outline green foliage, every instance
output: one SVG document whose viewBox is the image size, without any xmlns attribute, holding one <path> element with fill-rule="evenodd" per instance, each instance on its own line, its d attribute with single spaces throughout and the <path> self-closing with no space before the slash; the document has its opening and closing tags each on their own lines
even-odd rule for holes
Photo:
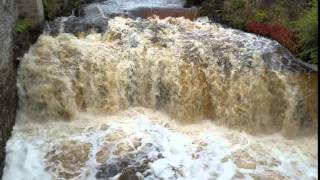
<svg viewBox="0 0 320 180">
<path fill-rule="evenodd" d="M 231 24 L 234 28 L 241 29 L 245 29 L 246 21 L 244 18 L 238 17 L 236 18 L 234 18 L 231 23 Z"/>
<path fill-rule="evenodd" d="M 33 22 L 29 19 L 25 18 L 23 19 L 19 19 L 16 23 L 14 29 L 14 31 L 18 33 L 22 33 L 27 31 L 31 29 L 33 25 Z"/>
<path fill-rule="evenodd" d="M 273 23 L 275 24 L 279 24 L 283 25 L 288 26 L 290 25 L 289 16 L 289 4 L 291 3 L 287 3 L 286 0 L 283 0 L 276 3 L 277 4 L 272 5 L 269 11 L 269 19 L 268 21 Z M 295 8 L 297 8 L 296 6 Z"/>
<path fill-rule="evenodd" d="M 202 3 L 202 14 L 204 14 L 208 15 L 208 16 L 216 21 L 220 21 L 221 19 L 222 14 L 223 10 L 223 0 L 207 0 Z"/>
<path fill-rule="evenodd" d="M 67 6 L 63 8 L 62 12 L 59 13 L 65 16 L 67 15 L 67 16 L 71 14 L 72 10 L 76 8 L 85 3 L 87 2 L 84 0 L 69 0 Z"/>
<path fill-rule="evenodd" d="M 47 19 L 51 20 L 55 17 L 56 13 L 57 0 L 43 0 L 44 9 Z"/>
<path fill-rule="evenodd" d="M 246 1 L 242 0 L 231 0 L 229 4 L 224 7 L 223 18 L 223 22 L 224 22 L 235 28 L 242 29 L 244 29 L 249 17 L 251 17 L 253 13 L 252 10 L 253 9 L 248 8 L 246 4 Z"/>
<path fill-rule="evenodd" d="M 48 20 L 52 20 L 56 17 L 59 16 L 69 16 L 74 8 L 78 7 L 86 2 L 85 0 L 68 0 L 66 5 L 63 1 L 59 0 L 43 0 L 44 9 L 46 17 Z"/>
<path fill-rule="evenodd" d="M 247 3 L 243 0 L 232 0 L 231 3 L 231 8 L 234 10 L 244 9 L 246 4 Z"/>
<path fill-rule="evenodd" d="M 268 21 L 269 17 L 267 11 L 263 10 L 259 10 L 255 13 L 254 18 L 254 20 L 257 22 L 264 22 Z"/>
<path fill-rule="evenodd" d="M 296 23 L 297 30 L 300 41 L 299 41 L 301 45 L 302 51 L 299 56 L 304 60 L 308 61 L 312 63 L 318 63 L 318 2 L 317 0 L 313 0 L 311 9 L 306 12 Z"/>
</svg>

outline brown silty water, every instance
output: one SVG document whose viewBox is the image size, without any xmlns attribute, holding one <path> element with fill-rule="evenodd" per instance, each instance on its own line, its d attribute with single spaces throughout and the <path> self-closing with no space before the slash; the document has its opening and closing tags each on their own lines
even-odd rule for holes
<svg viewBox="0 0 320 180">
<path fill-rule="evenodd" d="M 41 36 L 38 41 L 24 58 L 19 69 L 19 80 L 21 89 L 20 98 L 22 110 L 26 112 L 35 119 L 74 119 L 79 112 L 102 113 L 113 113 L 131 107 L 141 106 L 161 110 L 184 123 L 195 122 L 206 117 L 220 124 L 252 133 L 263 133 L 282 132 L 287 135 L 295 135 L 310 129 L 314 132 L 317 127 L 317 73 L 311 73 L 302 65 L 292 60 L 290 54 L 275 42 L 267 39 L 238 31 L 223 28 L 216 25 L 204 25 L 183 19 L 168 18 L 164 20 L 155 19 L 135 20 L 116 18 L 110 22 L 110 26 L 105 34 L 91 34 L 85 37 L 78 37 L 68 34 L 62 34 L 56 37 Z"/>
</svg>

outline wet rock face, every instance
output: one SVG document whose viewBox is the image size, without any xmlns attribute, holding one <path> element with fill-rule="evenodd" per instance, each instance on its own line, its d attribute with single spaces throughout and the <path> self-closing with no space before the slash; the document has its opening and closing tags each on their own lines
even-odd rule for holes
<svg viewBox="0 0 320 180">
<path fill-rule="evenodd" d="M 116 162 L 110 164 L 106 164 L 102 166 L 98 167 L 98 172 L 95 177 L 98 179 L 96 180 L 107 180 L 119 174 L 119 180 L 121 179 L 124 180 L 139 180 L 139 177 L 136 175 L 138 171 L 138 169 L 137 169 L 131 165 L 130 164 L 128 161 L 115 159 Z"/>
<path fill-rule="evenodd" d="M 127 136 L 123 131 L 119 130 L 112 133 L 108 134 L 104 137 L 104 144 L 102 148 L 97 152 L 96 157 L 96 161 L 99 165 L 97 167 L 97 172 L 95 176 L 98 180 L 108 179 L 117 175 L 120 175 L 119 178 L 125 180 L 134 180 L 139 179 L 137 172 L 144 176 L 148 176 L 147 170 L 149 169 L 148 163 L 156 160 L 148 157 L 148 153 L 157 149 L 154 145 L 149 143 L 143 145 L 140 138 Z M 156 159 L 161 158 L 159 155 Z"/>
<path fill-rule="evenodd" d="M 98 32 L 102 32 L 106 29 L 107 25 L 108 18 L 100 13 L 98 9 L 93 8 L 92 10 L 88 10 L 87 12 L 94 12 L 91 17 L 89 14 L 83 14 L 83 8 L 87 6 L 86 4 L 102 1 L 103 0 L 58 0 L 53 5 L 54 12 L 53 13 L 51 18 L 50 16 L 50 21 L 45 22 L 44 28 L 44 32 L 49 33 L 52 35 L 56 35 L 60 32 L 71 33 L 87 32 L 91 30 L 94 30 Z M 46 7 L 49 8 L 51 7 Z"/>
<path fill-rule="evenodd" d="M 13 53 L 13 29 L 16 18 L 16 5 L 14 0 L 6 0 L 4 1 L 0 1 L 0 64 L 0 180 L 2 175 L 2 170 L 5 157 L 5 152 L 6 142 L 10 136 L 11 132 L 13 126 L 15 121 L 16 105 L 17 100 L 16 85 L 16 72 L 15 61 Z"/>
<path fill-rule="evenodd" d="M 67 18 L 61 17 L 57 18 L 53 21 L 52 22 L 48 22 L 45 26 L 45 32 L 50 34 L 53 35 L 57 35 L 62 32 L 66 33 L 79 34 L 77 33 L 88 32 L 93 31 L 101 33 L 105 31 L 107 29 L 108 23 L 108 17 L 96 16 L 98 17 L 77 17 L 73 16 Z"/>
<path fill-rule="evenodd" d="M 139 180 L 139 178 L 136 174 L 136 171 L 133 169 L 128 168 L 127 170 L 126 168 L 119 178 L 119 180 Z"/>
</svg>

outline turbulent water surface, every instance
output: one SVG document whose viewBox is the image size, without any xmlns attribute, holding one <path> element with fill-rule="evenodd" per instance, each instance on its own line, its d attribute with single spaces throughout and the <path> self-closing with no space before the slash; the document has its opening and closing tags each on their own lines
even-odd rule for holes
<svg viewBox="0 0 320 180">
<path fill-rule="evenodd" d="M 200 21 L 193 22 L 182 18 L 168 18 L 160 20 L 155 18 L 133 20 L 117 17 L 109 21 L 107 32 L 102 34 L 96 33 L 78 35 L 60 34 L 56 37 L 43 35 L 24 57 L 19 68 L 19 85 L 20 109 L 12 136 L 7 145 L 7 155 L 4 179 L 77 179 L 236 179 L 317 179 L 318 158 L 317 151 L 317 75 L 293 58 L 285 49 L 275 42 L 264 38 Z"/>
</svg>

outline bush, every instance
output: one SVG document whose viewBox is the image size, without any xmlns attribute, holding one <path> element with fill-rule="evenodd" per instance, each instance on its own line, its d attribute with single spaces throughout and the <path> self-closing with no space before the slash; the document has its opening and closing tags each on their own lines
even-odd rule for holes
<svg viewBox="0 0 320 180">
<path fill-rule="evenodd" d="M 260 23 L 253 21 L 252 21 L 247 24 L 246 29 L 249 33 L 250 32 L 258 34 L 268 37 L 269 37 L 277 41 L 288 49 L 295 55 L 298 51 L 298 45 L 296 35 L 293 31 L 283 26 L 275 24 Z"/>
<path fill-rule="evenodd" d="M 228 3 L 225 4 L 223 14 L 223 23 L 225 23 L 229 25 L 234 28 L 240 29 L 244 29 L 247 21 L 250 17 L 252 17 L 254 13 L 252 8 L 248 6 L 247 7 L 246 1 L 242 0 L 233 0 Z"/>
<path fill-rule="evenodd" d="M 231 3 L 231 8 L 234 10 L 244 9 L 246 4 L 247 3 L 243 0 L 232 0 Z"/>
<path fill-rule="evenodd" d="M 44 10 L 46 17 L 46 19 L 51 20 L 58 16 L 69 16 L 71 13 L 73 9 L 87 2 L 86 0 L 69 0 L 65 2 L 67 2 L 65 5 L 64 1 L 58 0 L 43 0 Z M 89 0 L 88 2 L 90 2 Z"/>
<path fill-rule="evenodd" d="M 207 0 L 202 3 L 202 7 L 201 14 L 206 15 L 210 18 L 217 22 L 219 22 L 221 19 L 223 8 L 223 0 Z"/>
<path fill-rule="evenodd" d="M 265 22 L 269 19 L 268 14 L 265 10 L 259 10 L 255 13 L 254 18 L 254 20 L 258 22 Z"/>
<path fill-rule="evenodd" d="M 245 29 L 246 25 L 246 19 L 239 17 L 235 17 L 235 19 L 234 17 L 230 23 L 230 25 L 234 28 L 239 29 L 243 29 L 241 30 Z"/>
<path fill-rule="evenodd" d="M 272 5 L 269 11 L 269 18 L 270 16 L 269 22 L 276 23 L 274 24 L 279 24 L 287 26 L 290 24 L 289 15 L 289 4 L 291 3 L 286 3 L 286 2 L 282 0 Z M 298 7 L 294 7 L 295 10 Z"/>
<path fill-rule="evenodd" d="M 301 17 L 296 23 L 297 30 L 299 39 L 299 44 L 301 45 L 301 49 L 302 51 L 299 55 L 303 60 L 308 61 L 312 63 L 318 63 L 318 13 L 317 15 L 318 7 L 318 2 L 317 0 L 313 0 L 312 3 L 312 8 Z"/>
<path fill-rule="evenodd" d="M 56 14 L 56 10 L 57 2 L 56 0 L 43 0 L 44 9 L 46 17 L 49 20 L 53 20 L 53 18 L 54 18 Z"/>
</svg>

